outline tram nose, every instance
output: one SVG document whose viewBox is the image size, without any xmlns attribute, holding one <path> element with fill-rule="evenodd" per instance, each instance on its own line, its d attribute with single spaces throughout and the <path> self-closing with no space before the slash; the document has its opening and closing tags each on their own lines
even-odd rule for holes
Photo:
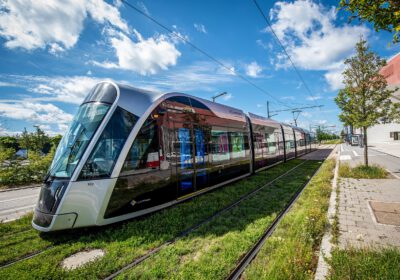
<svg viewBox="0 0 400 280">
<path fill-rule="evenodd" d="M 46 182 L 42 185 L 37 204 L 34 213 L 33 220 L 33 224 L 41 228 L 48 228 L 51 224 L 54 218 L 56 218 L 56 212 L 62 198 L 68 185 L 69 181 L 67 180 L 46 180 Z"/>
</svg>

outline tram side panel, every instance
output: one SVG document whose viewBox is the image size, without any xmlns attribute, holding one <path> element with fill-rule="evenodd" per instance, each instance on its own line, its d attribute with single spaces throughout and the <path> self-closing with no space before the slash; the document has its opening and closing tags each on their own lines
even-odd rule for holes
<svg viewBox="0 0 400 280">
<path fill-rule="evenodd" d="M 281 131 L 279 127 L 266 126 L 254 124 L 253 125 L 254 153 L 255 169 L 258 170 L 263 168 L 274 164 L 284 159 L 283 146 L 283 140 Z"/>
<path fill-rule="evenodd" d="M 223 119 L 216 116 L 205 106 L 196 100 L 185 97 L 174 97 L 165 101 L 156 108 L 148 118 L 134 141 L 125 161 L 124 166 L 118 178 L 117 183 L 109 202 L 104 217 L 109 218 L 153 208 L 204 189 L 250 173 L 250 156 L 249 135 L 246 123 Z"/>
</svg>

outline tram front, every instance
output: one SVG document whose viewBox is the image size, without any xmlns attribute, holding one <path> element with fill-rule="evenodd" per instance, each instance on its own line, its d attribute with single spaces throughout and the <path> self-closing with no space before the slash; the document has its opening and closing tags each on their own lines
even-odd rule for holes
<svg viewBox="0 0 400 280">
<path fill-rule="evenodd" d="M 61 140 L 57 149 L 52 163 L 40 192 L 39 198 L 34 213 L 32 224 L 35 229 L 42 231 L 49 231 L 73 228 L 79 219 L 79 226 L 89 226 L 95 224 L 98 212 L 101 208 L 108 189 L 105 185 L 113 184 L 112 179 L 104 180 L 87 180 L 95 178 L 102 178 L 112 170 L 116 156 L 122 148 L 124 141 L 107 141 L 106 129 L 114 124 L 114 129 L 120 129 L 118 122 L 122 120 L 130 122 L 130 129 L 138 119 L 133 116 L 127 120 L 118 111 L 116 104 L 119 93 L 118 86 L 110 82 L 105 82 L 96 85 L 90 92 L 80 106 L 74 118 L 67 131 Z M 113 153 L 106 155 L 107 151 Z"/>
</svg>

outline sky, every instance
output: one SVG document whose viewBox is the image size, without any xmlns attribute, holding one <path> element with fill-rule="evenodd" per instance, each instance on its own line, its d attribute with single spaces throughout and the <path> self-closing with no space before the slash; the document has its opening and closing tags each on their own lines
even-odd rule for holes
<svg viewBox="0 0 400 280">
<path fill-rule="evenodd" d="M 345 58 L 354 54 L 354 46 L 361 36 L 367 40 L 372 50 L 387 59 L 400 52 L 400 45 L 391 45 L 391 34 L 387 32 L 375 32 L 371 25 L 354 21 L 349 24 L 347 12 L 337 10 L 337 1 L 298 0 L 294 1 L 257 1 L 271 24 L 274 31 L 300 73 L 300 78 L 252 0 L 188 1 L 132 0 L 128 2 L 170 29 L 172 34 L 120 1 L 104 0 L 0 0 L 0 135 L 11 135 L 19 133 L 25 128 L 32 132 L 36 124 L 52 135 L 64 133 L 85 96 L 98 81 L 112 80 L 136 87 L 162 92 L 182 92 L 208 99 L 221 92 L 228 92 L 218 102 L 266 117 L 268 100 L 271 111 L 298 107 L 324 105 L 319 108 L 302 110 L 298 118 L 298 125 L 307 129 L 319 125 L 336 126 L 328 129 L 340 131 L 342 126 L 338 118 L 339 110 L 333 101 L 342 85 L 341 78 Z M 293 123 L 292 112 L 281 112 L 272 117 L 278 121 Z M 188 41 L 220 62 L 222 66 L 194 48 Z"/>
</svg>

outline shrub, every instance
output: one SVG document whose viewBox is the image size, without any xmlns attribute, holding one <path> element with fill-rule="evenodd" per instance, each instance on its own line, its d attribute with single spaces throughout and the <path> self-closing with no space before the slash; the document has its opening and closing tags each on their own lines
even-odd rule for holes
<svg viewBox="0 0 400 280">
<path fill-rule="evenodd" d="M 359 165 L 353 168 L 352 168 L 347 164 L 341 164 L 339 170 L 339 176 L 342 177 L 346 178 L 365 179 L 382 179 L 387 178 L 388 174 L 388 172 L 383 168 L 377 165 L 366 166 L 364 165 Z"/>
</svg>

